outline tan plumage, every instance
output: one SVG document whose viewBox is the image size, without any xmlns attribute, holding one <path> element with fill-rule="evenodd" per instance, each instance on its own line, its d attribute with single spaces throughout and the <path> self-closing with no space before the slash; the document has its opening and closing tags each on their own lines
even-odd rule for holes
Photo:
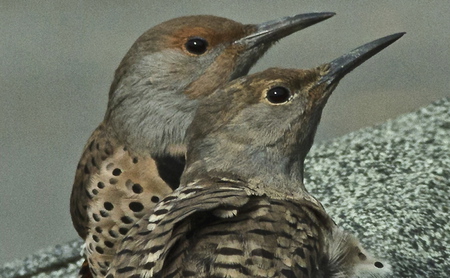
<svg viewBox="0 0 450 278">
<path fill-rule="evenodd" d="M 118 67 L 110 89 L 108 106 L 104 120 L 94 132 L 85 147 L 77 169 L 71 197 L 71 213 L 73 223 L 79 234 L 86 242 L 86 253 L 93 276 L 103 276 L 115 252 L 117 243 L 128 232 L 129 228 L 160 200 L 178 186 L 181 173 L 184 167 L 184 134 L 197 106 L 196 100 L 209 94 L 222 84 L 247 73 L 253 65 L 270 47 L 274 42 L 294 32 L 331 17 L 333 13 L 315 13 L 289 17 L 256 25 L 246 25 L 223 18 L 212 16 L 189 16 L 170 20 L 154 27 L 145 33 L 135 42 Z"/>
<path fill-rule="evenodd" d="M 106 277 L 289 277 L 312 278 L 382 277 L 390 273 L 389 265 L 373 258 L 362 247 L 356 238 L 337 227 L 318 201 L 307 192 L 303 184 L 303 161 L 312 143 L 324 105 L 341 78 L 360 64 L 402 36 L 404 34 L 394 34 L 362 46 L 332 62 L 310 70 L 293 70 L 271 69 L 230 82 L 202 102 L 187 133 L 187 160 L 180 187 L 156 205 L 152 212 L 134 225 L 122 242 Z"/>
<path fill-rule="evenodd" d="M 85 165 L 78 168 L 75 183 L 81 183 L 87 186 L 74 187 L 74 190 L 86 190 L 82 192 L 73 193 L 82 196 L 86 195 L 90 220 L 89 233 L 86 239 L 86 252 L 91 265 L 108 262 L 104 260 L 114 254 L 117 241 L 123 237 L 135 222 L 148 212 L 143 208 L 151 208 L 161 199 L 172 191 L 165 181 L 160 177 L 154 159 L 129 151 L 123 144 L 119 144 L 113 137 L 105 138 L 104 125 L 100 125 L 93 134 L 80 161 L 80 165 Z M 105 270 L 108 265 L 104 265 Z"/>
</svg>

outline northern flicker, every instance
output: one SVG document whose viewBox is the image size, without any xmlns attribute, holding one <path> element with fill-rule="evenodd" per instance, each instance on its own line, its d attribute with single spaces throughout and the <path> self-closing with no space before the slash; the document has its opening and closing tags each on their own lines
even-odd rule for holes
<svg viewBox="0 0 450 278">
<path fill-rule="evenodd" d="M 327 214 L 319 201 L 309 194 L 303 184 L 303 162 L 311 146 L 325 103 L 343 76 L 401 37 L 404 33 L 398 33 L 368 43 L 328 63 L 309 70 L 285 69 L 274 68 L 232 81 L 202 101 L 187 132 L 187 160 L 180 187 L 156 205 L 152 213 L 136 223 L 124 239 L 106 277 L 275 277 L 330 278 L 359 277 L 383 277 L 390 273 L 390 265 L 372 257 L 361 245 L 355 237 L 339 228 Z"/>
<path fill-rule="evenodd" d="M 253 65 L 276 41 L 297 31 L 331 17 L 334 13 L 311 13 L 282 18 L 256 25 L 244 25 L 228 19 L 212 16 L 188 16 L 167 21 L 148 30 L 132 46 L 117 69 L 110 89 L 108 106 L 104 120 L 93 133 L 85 147 L 77 169 L 71 197 L 71 213 L 73 223 L 78 233 L 86 242 L 86 253 L 93 276 L 104 275 L 115 249 L 116 242 L 126 234 L 131 226 L 160 200 L 177 187 L 184 165 L 184 133 L 193 116 L 199 99 L 212 92 L 223 83 L 246 74 Z"/>
</svg>

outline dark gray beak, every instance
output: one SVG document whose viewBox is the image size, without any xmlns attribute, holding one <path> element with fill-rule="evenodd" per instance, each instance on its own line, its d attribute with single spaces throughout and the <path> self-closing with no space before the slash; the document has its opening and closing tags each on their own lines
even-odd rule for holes
<svg viewBox="0 0 450 278">
<path fill-rule="evenodd" d="M 256 25 L 255 24 L 256 28 L 255 32 L 249 35 L 234 42 L 236 44 L 241 44 L 245 45 L 247 49 L 259 45 L 263 43 L 269 43 L 274 42 L 295 32 L 320 22 L 329 18 L 335 15 L 335 13 L 329 12 L 324 12 L 322 13 L 316 13 L 300 14 L 293 16 L 289 17 L 285 17 L 273 20 Z"/>
<path fill-rule="evenodd" d="M 319 84 L 327 83 L 328 85 L 332 85 L 336 84 L 347 74 L 360 65 L 385 48 L 403 36 L 406 33 L 402 32 L 384 37 L 373 41 L 363 45 L 336 59 L 329 63 L 330 68 L 328 73 L 322 77 L 318 83 Z"/>
</svg>

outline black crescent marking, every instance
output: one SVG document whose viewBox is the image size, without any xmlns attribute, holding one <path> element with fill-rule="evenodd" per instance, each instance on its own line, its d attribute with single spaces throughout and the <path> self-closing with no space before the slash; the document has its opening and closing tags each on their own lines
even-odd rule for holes
<svg viewBox="0 0 450 278">
<path fill-rule="evenodd" d="M 169 186 L 173 190 L 178 189 L 180 182 L 180 178 L 183 172 L 185 165 L 185 156 L 175 156 L 165 155 L 163 156 L 159 156 L 151 157 L 155 160 L 159 175 Z"/>
</svg>

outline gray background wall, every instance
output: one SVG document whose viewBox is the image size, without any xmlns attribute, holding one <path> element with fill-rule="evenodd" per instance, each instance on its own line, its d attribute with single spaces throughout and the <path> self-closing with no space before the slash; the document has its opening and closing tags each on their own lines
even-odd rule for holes
<svg viewBox="0 0 450 278">
<path fill-rule="evenodd" d="M 330 100 L 318 132 L 318 140 L 326 140 L 360 128 L 382 122 L 430 103 L 449 94 L 450 82 L 450 4 L 448 0 L 428 1 L 293 1 L 248 0 L 242 1 L 22 1 L 2 0 L 0 4 L 0 96 L 0 263 L 25 256 L 40 248 L 64 242 L 77 236 L 71 225 L 68 205 L 74 171 L 84 144 L 92 131 L 102 119 L 106 105 L 108 88 L 114 71 L 120 60 L 137 37 L 150 27 L 170 18 L 193 14 L 214 14 L 246 23 L 256 23 L 283 16 L 312 11 L 332 11 L 338 13 L 335 17 L 281 41 L 257 64 L 253 71 L 259 71 L 271 66 L 292 67 L 312 67 L 332 59 L 368 41 L 399 31 L 407 31 L 407 35 L 344 79 Z"/>
</svg>

